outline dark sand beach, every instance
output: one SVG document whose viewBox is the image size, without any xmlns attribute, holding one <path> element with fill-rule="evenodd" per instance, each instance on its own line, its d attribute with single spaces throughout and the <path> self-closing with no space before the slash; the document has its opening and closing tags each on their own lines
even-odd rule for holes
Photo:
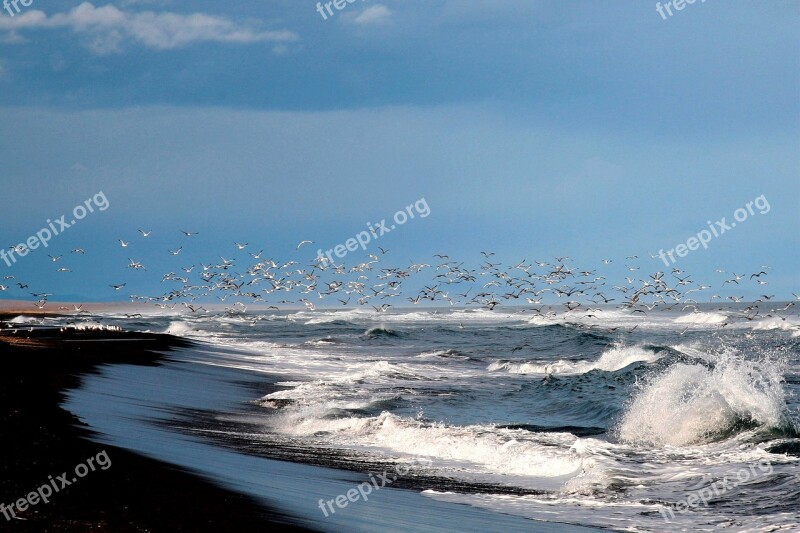
<svg viewBox="0 0 800 533">
<path fill-rule="evenodd" d="M 105 470 L 97 469 L 51 497 L 48 505 L 40 502 L 9 520 L 0 514 L 1 529 L 19 531 L 248 531 L 279 522 L 283 530 L 302 530 L 288 524 L 281 516 L 249 498 L 221 488 L 192 474 L 112 446 L 97 444 L 86 438 L 90 433 L 76 417 L 59 407 L 65 390 L 79 385 L 82 375 L 93 372 L 101 365 L 118 364 L 159 365 L 160 353 L 185 345 L 186 341 L 163 335 L 101 330 L 41 329 L 4 324 L 3 321 L 19 314 L 9 311 L 0 315 L 0 355 L 3 367 L 0 376 L 0 416 L 4 430 L 0 445 L 3 456 L 0 479 L 0 502 L 8 506 L 64 472 L 73 472 L 76 466 L 105 450 L 112 465 Z"/>
</svg>

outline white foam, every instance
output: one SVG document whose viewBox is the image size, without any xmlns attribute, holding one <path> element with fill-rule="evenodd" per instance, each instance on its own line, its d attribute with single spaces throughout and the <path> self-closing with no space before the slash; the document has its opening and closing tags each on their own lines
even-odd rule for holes
<svg viewBox="0 0 800 533">
<path fill-rule="evenodd" d="M 538 362 L 530 362 L 518 363 L 506 361 L 497 361 L 489 365 L 488 370 L 493 371 L 503 370 L 513 374 L 563 374 L 567 375 L 582 374 L 594 370 L 601 370 L 611 372 L 620 370 L 636 362 L 652 362 L 658 360 L 660 356 L 653 351 L 640 346 L 625 347 L 617 345 L 612 348 L 604 351 L 597 361 L 570 361 L 560 360 L 552 363 Z"/>
<path fill-rule="evenodd" d="M 748 360 L 731 350 L 726 350 L 723 354 L 713 357 L 715 363 L 712 369 L 700 364 L 676 363 L 661 374 L 645 382 L 630 404 L 618 428 L 619 437 L 626 442 L 655 446 L 673 445 L 682 446 L 713 440 L 722 433 L 732 430 L 738 422 L 746 422 L 771 427 L 779 427 L 785 422 L 786 402 L 782 382 L 784 364 L 768 359 L 758 361 Z"/>
<path fill-rule="evenodd" d="M 676 317 L 673 321 L 677 324 L 696 325 L 710 325 L 723 323 L 728 320 L 728 316 L 722 313 L 710 312 L 695 312 Z"/>
<path fill-rule="evenodd" d="M 492 426 L 456 426 L 402 417 L 386 412 L 374 417 L 324 418 L 327 408 L 319 406 L 283 413 L 277 428 L 284 434 L 297 437 L 324 436 L 327 443 L 333 442 L 342 447 L 367 448 L 398 454 L 420 454 L 432 459 L 434 467 L 459 470 L 460 475 L 469 474 L 527 476 L 542 478 L 554 478 L 577 475 L 582 469 L 590 467 L 590 460 L 568 450 L 577 437 L 566 433 L 532 434 L 523 430 L 498 429 Z M 560 486 L 565 480 L 560 480 L 552 488 Z"/>
<path fill-rule="evenodd" d="M 38 324 L 42 322 L 42 319 L 37 317 L 31 316 L 20 315 L 15 317 L 8 321 L 9 323 L 18 324 Z"/>
<path fill-rule="evenodd" d="M 184 337 L 196 335 L 199 333 L 193 325 L 183 321 L 175 321 L 171 322 L 164 332 L 165 333 L 176 336 Z"/>
</svg>

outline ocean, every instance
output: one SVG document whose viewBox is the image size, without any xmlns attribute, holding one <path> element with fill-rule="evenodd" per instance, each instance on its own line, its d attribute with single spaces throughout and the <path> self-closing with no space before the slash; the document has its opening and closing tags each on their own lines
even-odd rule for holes
<svg viewBox="0 0 800 533">
<path fill-rule="evenodd" d="M 695 313 L 655 311 L 645 315 L 609 307 L 585 312 L 556 312 L 535 316 L 520 309 L 395 309 L 380 313 L 364 310 L 254 311 L 243 314 L 222 313 L 125 315 L 104 313 L 82 318 L 83 323 L 170 334 L 193 340 L 192 347 L 169 352 L 161 366 L 107 366 L 68 394 L 64 406 L 91 427 L 96 439 L 192 470 L 227 487 L 264 499 L 307 527 L 324 531 L 573 531 L 577 526 L 624 531 L 796 531 L 800 528 L 798 408 L 800 325 L 795 317 L 748 320 L 741 313 L 703 306 Z M 75 318 L 44 318 L 52 326 Z"/>
</svg>

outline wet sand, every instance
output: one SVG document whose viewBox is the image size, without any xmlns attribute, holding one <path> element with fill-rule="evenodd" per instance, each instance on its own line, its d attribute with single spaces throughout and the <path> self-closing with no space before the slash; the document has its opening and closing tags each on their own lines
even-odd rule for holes
<svg viewBox="0 0 800 533">
<path fill-rule="evenodd" d="M 0 513 L 0 529 L 13 531 L 252 531 L 279 522 L 283 531 L 299 531 L 303 529 L 288 525 L 289 519 L 248 497 L 222 488 L 193 474 L 164 463 L 137 455 L 116 447 L 90 442 L 90 430 L 70 413 L 60 408 L 64 390 L 79 386 L 82 375 L 95 372 L 98 366 L 110 364 L 158 365 L 162 356 L 156 353 L 187 345 L 187 341 L 164 335 L 99 330 L 41 329 L 20 324 L 5 325 L 0 328 L 0 420 L 3 430 L 0 443 L 3 459 L 0 469 L 0 502 L 8 506 L 64 472 L 72 475 L 76 466 L 105 450 L 112 465 L 106 470 L 98 469 L 52 496 L 48 504 L 40 503 L 16 514 L 10 521 Z M 0 316 L 0 323 L 18 314 L 4 311 Z"/>
</svg>

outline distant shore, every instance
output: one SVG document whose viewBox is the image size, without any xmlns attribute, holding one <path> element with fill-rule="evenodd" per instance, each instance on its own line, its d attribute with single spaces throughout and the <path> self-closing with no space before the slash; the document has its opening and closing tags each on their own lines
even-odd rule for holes
<svg viewBox="0 0 800 533">
<path fill-rule="evenodd" d="M 94 471 L 51 497 L 49 503 L 40 502 L 14 514 L 10 521 L 0 514 L 2 529 L 12 531 L 254 531 L 279 522 L 286 531 L 302 531 L 288 524 L 290 520 L 247 497 L 227 490 L 176 467 L 137 455 L 119 448 L 90 441 L 91 431 L 70 413 L 60 408 L 64 390 L 79 386 L 82 375 L 93 372 L 102 364 L 158 365 L 161 356 L 155 351 L 168 351 L 188 342 L 165 335 L 135 333 L 135 341 L 130 334 L 121 331 L 33 329 L 14 327 L 0 328 L 0 355 L 3 367 L 0 377 L 0 420 L 4 429 L 0 445 L 4 459 L 0 468 L 0 502 L 8 507 L 60 474 L 73 471 L 77 465 L 105 451 L 112 466 Z M 35 309 L 13 310 L 3 306 L 0 323 L 20 314 L 48 315 Z"/>
</svg>

